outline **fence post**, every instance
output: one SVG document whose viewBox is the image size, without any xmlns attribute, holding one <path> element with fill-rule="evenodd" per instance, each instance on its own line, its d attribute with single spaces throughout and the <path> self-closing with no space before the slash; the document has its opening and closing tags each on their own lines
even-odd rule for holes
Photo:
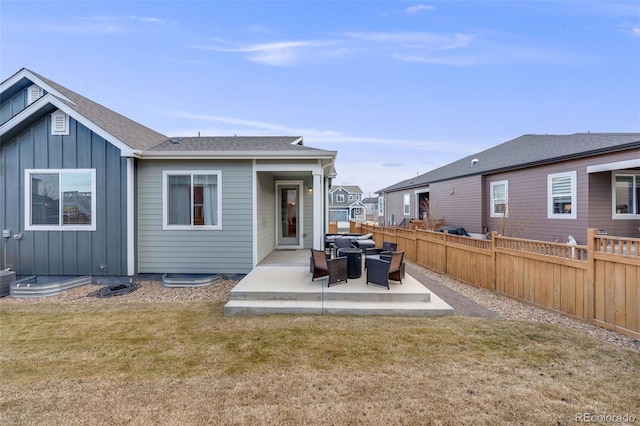
<svg viewBox="0 0 640 426">
<path fill-rule="evenodd" d="M 497 231 L 491 231 L 491 251 L 493 271 L 492 288 L 493 292 L 496 292 L 497 286 L 497 273 L 498 273 L 496 253 L 496 239 L 499 234 Z"/>
<path fill-rule="evenodd" d="M 450 276 L 448 268 L 448 241 L 449 243 L 448 235 L 449 235 L 447 230 L 445 229 L 443 233 L 444 237 L 444 273 L 449 276 Z"/>
<path fill-rule="evenodd" d="M 590 323 L 593 323 L 595 318 L 595 302 L 596 304 L 595 295 L 596 293 L 595 288 L 596 284 L 595 275 L 595 240 L 597 233 L 597 228 L 588 228 L 587 235 L 587 251 L 586 255 L 587 259 L 587 264 L 585 288 L 584 294 L 585 314 L 585 320 Z"/>
</svg>

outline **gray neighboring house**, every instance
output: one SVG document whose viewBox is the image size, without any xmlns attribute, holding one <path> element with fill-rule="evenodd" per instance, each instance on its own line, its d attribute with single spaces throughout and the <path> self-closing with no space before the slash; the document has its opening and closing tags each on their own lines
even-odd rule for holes
<svg viewBox="0 0 640 426">
<path fill-rule="evenodd" d="M 353 185 L 343 185 L 331 188 L 329 194 L 329 199 L 330 221 L 335 222 L 357 221 L 360 222 L 365 219 L 365 206 L 362 201 L 362 191 L 359 186 Z"/>
<path fill-rule="evenodd" d="M 579 133 L 568 135 L 525 135 L 451 163 L 414 178 L 408 179 L 378 191 L 383 203 L 385 225 L 399 224 L 403 219 L 422 218 L 429 214 L 438 218 L 444 217 L 446 225 L 463 227 L 474 234 L 496 231 L 512 236 L 547 241 L 567 242 L 569 234 L 580 244 L 585 244 L 587 228 L 598 228 L 611 235 L 640 237 L 640 133 Z"/>
<path fill-rule="evenodd" d="M 302 137 L 193 137 L 169 138 L 108 109 L 27 69 L 22 69 L 0 84 L 0 226 L 4 232 L 3 267 L 11 267 L 19 275 L 95 275 L 130 276 L 139 273 L 247 273 L 273 250 L 280 248 L 323 248 L 328 219 L 328 191 L 333 177 L 336 152 L 305 147 Z"/>
<path fill-rule="evenodd" d="M 378 197 L 369 197 L 362 200 L 365 207 L 365 220 L 367 221 L 378 222 L 378 205 L 379 201 Z"/>
</svg>

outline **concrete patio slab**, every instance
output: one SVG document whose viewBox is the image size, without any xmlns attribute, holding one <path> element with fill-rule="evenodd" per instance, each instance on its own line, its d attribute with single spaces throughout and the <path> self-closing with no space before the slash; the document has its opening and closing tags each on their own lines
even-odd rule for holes
<svg viewBox="0 0 640 426">
<path fill-rule="evenodd" d="M 309 266 L 310 253 L 307 249 L 287 253 L 275 252 L 239 282 L 230 293 L 230 299 L 224 310 L 226 316 L 273 314 L 275 313 L 333 315 L 401 315 L 416 316 L 453 315 L 453 310 L 449 305 L 408 274 L 401 283 L 390 281 L 390 288 L 366 283 L 366 270 L 358 279 L 350 279 L 345 283 L 334 284 L 328 288 L 328 278 L 319 278 L 313 281 Z"/>
</svg>

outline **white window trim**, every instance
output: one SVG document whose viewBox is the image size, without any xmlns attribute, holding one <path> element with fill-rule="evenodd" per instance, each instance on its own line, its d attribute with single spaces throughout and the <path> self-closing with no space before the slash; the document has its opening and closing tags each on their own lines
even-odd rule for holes
<svg viewBox="0 0 640 426">
<path fill-rule="evenodd" d="M 379 196 L 378 199 L 378 216 L 384 216 L 384 196 Z"/>
<path fill-rule="evenodd" d="M 344 194 L 335 194 L 336 198 L 336 203 L 343 203 L 345 202 L 345 198 Z"/>
<path fill-rule="evenodd" d="M 571 171 L 569 172 L 556 173 L 547 175 L 547 180 L 548 186 L 547 190 L 548 210 L 548 219 L 577 219 L 577 171 Z M 571 178 L 571 214 L 559 214 L 553 213 L 552 183 L 554 178 L 561 177 L 567 177 L 567 176 Z"/>
<path fill-rule="evenodd" d="M 403 205 L 403 212 L 404 216 L 410 216 L 411 214 L 411 210 L 410 206 L 411 200 L 411 194 L 406 193 L 408 194 L 403 194 L 403 200 L 404 198 Z"/>
<path fill-rule="evenodd" d="M 58 110 L 51 114 L 51 135 L 69 135 L 69 115 L 68 115 L 62 111 Z M 62 127 L 58 128 L 56 125 L 61 118 Z"/>
<path fill-rule="evenodd" d="M 490 182 L 490 217 L 495 218 L 509 217 L 508 200 L 509 200 L 508 185 L 508 180 L 501 181 Z M 505 197 L 504 201 L 505 205 L 505 214 L 495 212 L 495 203 L 496 199 L 494 197 L 494 186 L 504 185 L 505 189 Z"/>
<path fill-rule="evenodd" d="M 616 213 L 617 206 L 616 199 L 616 176 L 627 176 L 634 177 L 634 190 L 635 186 L 636 177 L 640 176 L 640 172 L 635 171 L 631 170 L 619 170 L 612 173 L 612 219 L 621 220 L 636 220 L 640 219 L 640 212 L 625 214 L 619 213 L 621 214 Z M 636 192 L 635 189 L 633 192 L 634 196 Z"/>
<path fill-rule="evenodd" d="M 24 175 L 25 183 L 24 185 L 25 191 L 24 195 L 25 199 L 25 230 L 30 231 L 96 231 L 97 196 L 96 189 L 96 169 L 25 169 Z M 32 184 L 31 176 L 35 174 L 68 174 L 84 174 L 90 172 L 91 180 L 91 224 L 87 225 L 33 225 L 31 219 L 31 213 L 32 201 L 31 197 L 32 191 L 31 182 Z M 63 199 L 62 194 L 60 194 L 60 200 Z M 60 184 L 60 192 L 62 187 Z M 62 201 L 60 205 L 62 208 Z"/>
<path fill-rule="evenodd" d="M 164 170 L 162 176 L 162 206 L 163 230 L 222 230 L 222 170 Z M 168 222 L 169 217 L 168 213 L 168 176 L 187 175 L 187 176 L 200 175 L 216 175 L 218 188 L 217 193 L 217 211 L 218 223 L 215 225 L 169 225 Z"/>
</svg>

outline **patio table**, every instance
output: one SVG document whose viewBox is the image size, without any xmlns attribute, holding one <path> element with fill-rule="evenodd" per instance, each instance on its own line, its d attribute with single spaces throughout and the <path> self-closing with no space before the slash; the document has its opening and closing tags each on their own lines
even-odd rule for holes
<svg viewBox="0 0 640 426">
<path fill-rule="evenodd" d="M 359 278 L 362 273 L 362 250 L 358 248 L 342 248 L 338 250 L 338 256 L 347 257 L 347 274 L 348 278 Z"/>
</svg>

